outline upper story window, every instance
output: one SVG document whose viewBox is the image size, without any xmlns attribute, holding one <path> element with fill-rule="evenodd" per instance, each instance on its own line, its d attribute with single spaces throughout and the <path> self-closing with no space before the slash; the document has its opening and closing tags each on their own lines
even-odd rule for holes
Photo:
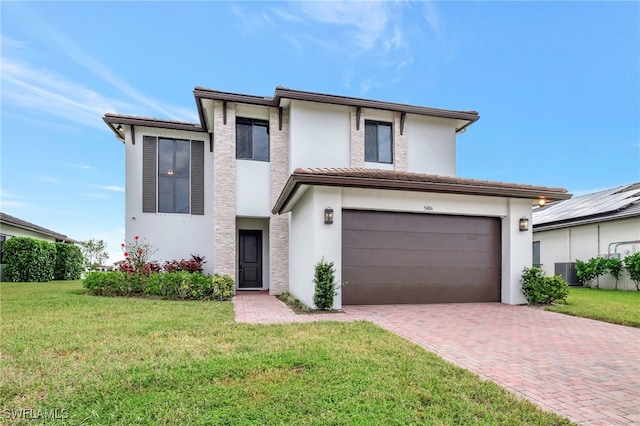
<svg viewBox="0 0 640 426">
<path fill-rule="evenodd" d="M 190 211 L 190 140 L 158 138 L 158 212 L 163 213 L 179 213 L 188 214 Z"/>
<path fill-rule="evenodd" d="M 386 163 L 390 164 L 393 163 L 393 141 L 392 124 L 387 122 L 365 120 L 365 162 L 371 162 Z"/>
<path fill-rule="evenodd" d="M 142 205 L 144 213 L 174 213 L 200 215 L 204 215 L 204 141 L 166 138 L 153 136 L 143 136 L 143 160 Z"/>
<path fill-rule="evenodd" d="M 242 118 L 236 118 L 236 158 L 260 161 L 269 161 L 269 126 L 267 121 L 254 119 Z"/>
</svg>

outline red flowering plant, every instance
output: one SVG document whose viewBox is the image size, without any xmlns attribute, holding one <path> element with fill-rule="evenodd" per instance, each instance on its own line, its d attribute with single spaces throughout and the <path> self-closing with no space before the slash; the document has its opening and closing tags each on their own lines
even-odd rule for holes
<svg viewBox="0 0 640 426">
<path fill-rule="evenodd" d="M 151 257 L 157 250 L 152 247 L 150 243 L 136 235 L 132 242 L 126 242 L 121 244 L 121 248 L 125 257 L 125 261 L 121 266 L 122 271 L 130 273 L 143 273 L 147 275 L 153 272 L 160 272 L 160 265 L 156 262 L 150 262 L 149 260 Z"/>
</svg>

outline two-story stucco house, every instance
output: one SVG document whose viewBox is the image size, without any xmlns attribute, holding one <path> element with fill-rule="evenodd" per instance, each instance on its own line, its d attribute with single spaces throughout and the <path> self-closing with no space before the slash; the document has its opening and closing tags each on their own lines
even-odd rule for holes
<svg viewBox="0 0 640 426">
<path fill-rule="evenodd" d="M 314 265 L 322 259 L 334 262 L 337 280 L 344 283 L 334 305 L 353 304 L 423 303 L 495 301 L 512 304 L 524 303 L 518 279 L 524 266 L 531 266 L 531 230 L 520 230 L 521 219 L 530 220 L 533 203 L 570 198 L 565 189 L 456 178 L 456 137 L 480 118 L 476 112 L 447 110 L 294 90 L 278 86 L 272 98 L 230 93 L 197 87 L 194 92 L 200 123 L 191 123 L 106 113 L 103 119 L 125 145 L 126 177 L 126 237 L 145 236 L 158 250 L 156 257 L 162 260 L 187 257 L 194 252 L 207 257 L 206 271 L 229 274 L 236 278 L 237 289 L 267 290 L 274 295 L 288 290 L 305 303 L 312 305 Z"/>
</svg>

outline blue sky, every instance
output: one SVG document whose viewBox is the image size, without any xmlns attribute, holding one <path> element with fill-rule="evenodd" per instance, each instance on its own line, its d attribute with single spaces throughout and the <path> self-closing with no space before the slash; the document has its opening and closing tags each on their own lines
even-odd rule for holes
<svg viewBox="0 0 640 426">
<path fill-rule="evenodd" d="M 1 24 L 1 210 L 79 240 L 98 238 L 107 241 L 113 260 L 119 259 L 119 245 L 124 237 L 124 149 L 100 118 L 107 112 L 194 121 L 198 119 L 192 91 L 195 86 L 272 97 L 275 86 L 441 108 L 478 111 L 482 118 L 458 138 L 458 176 L 472 178 L 563 187 L 578 195 L 604 188 L 640 181 L 640 3 L 634 2 L 215 2 L 4 2 L 0 2 Z"/>
</svg>

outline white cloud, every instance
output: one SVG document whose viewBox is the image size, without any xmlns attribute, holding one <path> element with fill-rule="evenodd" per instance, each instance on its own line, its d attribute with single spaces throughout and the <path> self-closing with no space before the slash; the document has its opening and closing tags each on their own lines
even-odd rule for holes
<svg viewBox="0 0 640 426">
<path fill-rule="evenodd" d="M 106 129 L 100 118 L 104 112 L 134 108 L 133 106 L 118 100 L 107 98 L 94 91 L 61 77 L 46 71 L 35 69 L 28 65 L 3 57 L 3 62 L 0 74 L 2 81 L 3 97 L 6 105 L 7 100 L 28 109 L 52 115 L 86 125 L 102 129 Z"/>
<path fill-rule="evenodd" d="M 8 200 L 4 198 L 0 200 L 0 207 L 4 212 L 5 211 L 7 207 L 12 208 L 19 208 L 28 207 L 29 205 L 28 203 L 21 201 L 12 200 Z"/>
<path fill-rule="evenodd" d="M 6 213 L 11 214 L 9 210 L 13 208 L 17 209 L 18 211 L 25 207 L 29 207 L 31 205 L 25 201 L 26 197 L 20 194 L 18 194 L 2 189 L 0 193 L 0 210 Z"/>
<path fill-rule="evenodd" d="M 376 46 L 379 40 L 385 33 L 390 12 L 394 4 L 383 2 L 345 2 L 305 2 L 295 3 L 295 7 L 299 13 L 305 16 L 308 20 L 344 28 L 358 47 L 363 50 L 368 50 Z"/>
<path fill-rule="evenodd" d="M 442 21 L 439 10 L 434 1 L 427 0 L 429 1 L 424 2 L 424 10 L 423 15 L 425 19 L 429 25 L 431 29 L 438 39 L 440 38 L 443 30 Z"/>
<path fill-rule="evenodd" d="M 48 176 L 35 175 L 31 178 L 35 181 L 43 183 L 57 184 L 62 182 L 58 179 L 50 176 Z"/>
<path fill-rule="evenodd" d="M 82 193 L 81 195 L 88 198 L 97 199 L 107 199 L 109 198 L 106 194 L 97 192 L 93 192 L 91 193 Z"/>
<path fill-rule="evenodd" d="M 110 191 L 121 192 L 125 192 L 125 188 L 121 186 L 113 185 L 100 185 L 99 187 L 102 189 Z"/>
<path fill-rule="evenodd" d="M 342 73 L 341 78 L 346 87 L 358 87 L 360 91 L 365 92 L 381 84 L 392 84 L 399 82 L 405 73 L 397 73 L 414 61 L 414 57 L 423 53 L 424 40 L 429 37 L 424 28 L 428 28 L 439 38 L 444 26 L 436 2 L 378 1 L 374 2 L 354 1 L 328 1 L 304 2 L 289 2 L 271 10 L 270 21 L 281 27 L 282 37 L 296 49 L 301 52 L 310 50 L 339 61 L 349 70 Z M 380 84 L 373 78 L 361 79 L 364 66 L 376 67 Z M 248 8 L 243 14 L 251 13 Z M 354 83 L 353 78 L 361 78 Z"/>
<path fill-rule="evenodd" d="M 60 49 L 65 54 L 58 59 L 64 60 L 64 55 L 95 76 L 117 89 L 121 96 L 117 98 L 104 95 L 80 80 L 72 80 L 57 73 L 50 68 L 45 70 L 32 65 L 32 61 L 42 55 L 22 41 L 2 36 L 2 66 L 0 72 L 2 91 L 2 100 L 6 108 L 6 104 L 14 104 L 36 113 L 38 117 L 53 116 L 84 125 L 98 128 L 108 131 L 101 118 L 104 113 L 110 112 L 157 116 L 165 118 L 198 122 L 197 112 L 190 108 L 164 104 L 139 92 L 97 60 L 84 52 L 80 47 L 69 41 L 43 23 L 40 29 L 49 44 Z"/>
</svg>

